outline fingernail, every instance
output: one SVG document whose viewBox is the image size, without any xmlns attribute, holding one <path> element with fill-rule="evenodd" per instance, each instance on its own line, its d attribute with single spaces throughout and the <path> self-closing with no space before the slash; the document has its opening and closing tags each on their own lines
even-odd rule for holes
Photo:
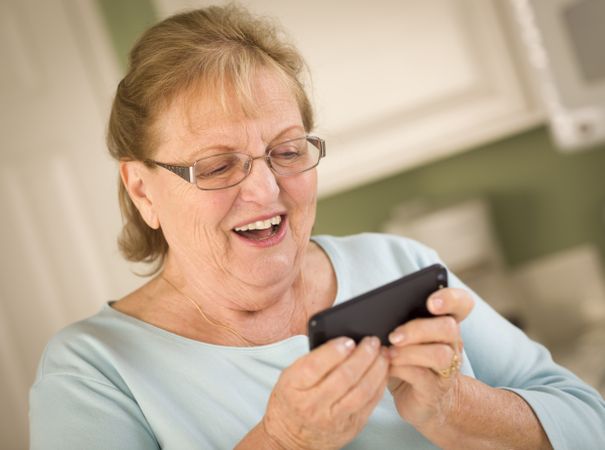
<svg viewBox="0 0 605 450">
<path fill-rule="evenodd" d="M 444 303 L 442 298 L 431 298 L 430 301 L 430 306 L 433 311 L 438 311 L 442 308 Z"/>
<path fill-rule="evenodd" d="M 389 341 L 393 344 L 397 344 L 403 342 L 404 338 L 405 340 L 405 336 L 403 333 L 397 332 L 398 333 L 394 332 L 389 335 Z"/>
<path fill-rule="evenodd" d="M 348 352 L 354 348 L 355 346 L 355 342 L 353 339 L 347 338 L 342 338 L 338 345 L 340 349 L 344 352 Z"/>
<path fill-rule="evenodd" d="M 370 336 L 372 337 L 367 337 L 363 340 L 365 340 L 366 348 L 367 350 L 373 353 L 379 346 L 380 342 L 378 338 L 374 336 Z"/>
</svg>

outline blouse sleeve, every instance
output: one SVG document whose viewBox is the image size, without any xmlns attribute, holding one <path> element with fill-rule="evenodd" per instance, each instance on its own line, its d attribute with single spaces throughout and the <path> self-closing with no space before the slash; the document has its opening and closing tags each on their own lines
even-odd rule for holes
<svg viewBox="0 0 605 450">
<path fill-rule="evenodd" d="M 476 304 L 473 310 L 467 319 L 461 324 L 461 329 L 465 350 L 477 379 L 493 387 L 510 390 L 523 397 L 536 414 L 555 450 L 568 450 L 604 448 L 605 442 L 605 402 L 598 392 L 583 382 L 571 372 L 555 363 L 545 347 L 531 340 L 521 331 L 497 313 L 473 292 Z M 471 290 L 453 275 L 450 275 L 450 286 Z"/>
<path fill-rule="evenodd" d="M 32 450 L 43 449 L 47 450 L 58 449 L 66 450 L 87 449 L 123 449 L 136 450 L 160 448 L 143 415 L 136 402 L 114 386 L 92 378 L 64 373 L 52 373 L 40 378 L 30 391 L 30 446 Z"/>
</svg>

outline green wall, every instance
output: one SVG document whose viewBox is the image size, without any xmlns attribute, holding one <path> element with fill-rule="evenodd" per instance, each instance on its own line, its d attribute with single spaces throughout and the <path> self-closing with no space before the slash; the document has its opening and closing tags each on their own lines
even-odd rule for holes
<svg viewBox="0 0 605 450">
<path fill-rule="evenodd" d="M 489 200 L 497 233 L 501 240 L 504 253 L 509 263 L 513 266 L 541 255 L 582 243 L 593 242 L 605 253 L 605 146 L 574 154 L 563 154 L 554 149 L 546 129 L 541 127 L 377 182 L 321 200 L 319 204 L 316 232 L 323 233 L 348 234 L 369 230 L 378 230 L 388 217 L 393 206 L 412 199 L 421 198 L 438 205 L 447 204 L 473 197 L 480 196 Z"/>
<path fill-rule="evenodd" d="M 127 65 L 127 56 L 130 49 L 139 35 L 147 28 L 156 22 L 157 15 L 150 0 L 96 0 L 100 11 L 110 32 L 110 38 L 118 56 L 118 60 L 124 69 Z"/>
<path fill-rule="evenodd" d="M 497 232 L 508 262 L 513 266 L 536 257 L 582 243 L 595 243 L 605 253 L 605 146 L 573 154 L 562 154 L 554 149 L 545 128 L 542 127 L 435 162 L 347 192 L 322 199 L 319 203 L 315 233 L 347 234 L 368 231 L 378 231 L 396 204 L 419 197 L 437 205 L 444 205 L 480 195 L 490 202 Z M 114 47 L 124 68 L 128 50 L 138 35 L 155 20 L 156 15 L 149 0 L 97 0 L 109 28 Z"/>
</svg>

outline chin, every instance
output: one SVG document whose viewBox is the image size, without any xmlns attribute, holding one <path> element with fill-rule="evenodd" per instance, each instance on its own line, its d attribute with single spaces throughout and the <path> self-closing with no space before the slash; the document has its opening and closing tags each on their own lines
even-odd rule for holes
<svg viewBox="0 0 605 450">
<path fill-rule="evenodd" d="M 241 266 L 240 271 L 243 279 L 247 280 L 249 284 L 260 287 L 264 287 L 275 286 L 288 280 L 293 280 L 297 271 L 296 259 L 294 256 L 284 254 L 282 255 L 274 255 L 257 258 L 252 265 L 248 264 Z"/>
<path fill-rule="evenodd" d="M 248 252 L 242 252 L 246 255 L 241 255 L 240 261 L 236 263 L 239 274 L 239 278 L 247 284 L 259 287 L 265 287 L 276 286 L 289 280 L 293 281 L 298 270 L 299 264 L 297 264 L 302 249 L 292 240 L 288 239 L 279 246 L 261 251 L 253 251 L 253 256 Z"/>
</svg>

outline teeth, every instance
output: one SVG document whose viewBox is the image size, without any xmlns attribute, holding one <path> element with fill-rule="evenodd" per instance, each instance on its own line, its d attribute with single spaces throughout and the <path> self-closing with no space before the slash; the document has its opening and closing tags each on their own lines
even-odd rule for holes
<svg viewBox="0 0 605 450">
<path fill-rule="evenodd" d="M 234 231 L 241 231 L 260 230 L 267 229 L 274 225 L 279 225 L 281 222 L 281 215 L 276 216 L 271 218 L 263 221 L 256 221 L 240 227 L 236 227 Z"/>
</svg>

